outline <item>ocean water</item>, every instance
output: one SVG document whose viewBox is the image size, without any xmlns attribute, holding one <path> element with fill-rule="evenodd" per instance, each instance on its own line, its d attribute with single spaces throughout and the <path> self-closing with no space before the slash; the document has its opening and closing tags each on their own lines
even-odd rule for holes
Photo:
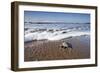
<svg viewBox="0 0 100 73">
<path fill-rule="evenodd" d="M 90 26 L 90 24 L 86 23 L 87 24 L 82 23 L 84 24 L 80 23 L 82 24 L 78 23 L 72 23 L 58 24 L 32 24 L 26 23 L 25 26 L 25 28 L 29 28 L 32 29 L 30 28 L 37 29 L 69 29 L 74 28 L 78 28 L 82 27 L 80 28 L 85 27 L 87 27 L 83 29 L 89 30 Z"/>
<path fill-rule="evenodd" d="M 90 24 L 88 23 L 66 23 L 62 24 L 64 23 L 60 24 L 55 23 L 53 24 L 54 23 L 50 24 L 35 24 L 25 23 L 24 28 L 24 38 L 25 42 L 35 40 L 45 40 L 43 39 L 48 40 L 52 40 L 50 41 L 56 40 L 60 40 L 65 38 L 77 36 L 86 35 L 90 35 Z"/>
</svg>

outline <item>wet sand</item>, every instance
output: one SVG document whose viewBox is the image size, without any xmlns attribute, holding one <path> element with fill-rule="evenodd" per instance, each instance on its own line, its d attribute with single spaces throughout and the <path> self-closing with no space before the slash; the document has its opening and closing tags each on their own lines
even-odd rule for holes
<svg viewBox="0 0 100 73">
<path fill-rule="evenodd" d="M 79 37 L 74 37 L 66 38 L 62 40 L 54 41 L 43 40 L 39 41 L 35 41 L 25 42 L 24 45 L 24 49 L 25 47 L 24 52 L 24 61 L 37 61 L 52 60 L 56 60 L 71 59 L 83 59 L 90 58 L 90 40 L 89 36 L 77 36 Z M 61 44 L 64 42 L 62 41 L 66 41 L 70 43 L 71 43 L 71 44 L 73 48 L 71 49 L 65 49 L 61 47 Z"/>
</svg>

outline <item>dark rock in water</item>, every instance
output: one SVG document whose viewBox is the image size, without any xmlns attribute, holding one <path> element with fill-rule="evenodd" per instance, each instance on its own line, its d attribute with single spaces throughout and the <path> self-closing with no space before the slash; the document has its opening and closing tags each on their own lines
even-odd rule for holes
<svg viewBox="0 0 100 73">
<path fill-rule="evenodd" d="M 63 34 L 68 32 L 65 31 L 62 32 Z"/>
<path fill-rule="evenodd" d="M 69 48 L 73 48 L 71 43 L 66 42 Z"/>
<path fill-rule="evenodd" d="M 47 31 L 53 33 L 55 31 L 52 29 L 50 29 Z"/>
<path fill-rule="evenodd" d="M 61 47 L 65 49 L 68 48 L 73 48 L 71 43 L 67 42 L 63 42 Z"/>
</svg>

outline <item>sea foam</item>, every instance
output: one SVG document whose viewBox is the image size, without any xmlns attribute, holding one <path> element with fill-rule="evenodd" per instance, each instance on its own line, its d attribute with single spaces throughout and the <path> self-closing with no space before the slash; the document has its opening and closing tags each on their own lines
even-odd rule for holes
<svg viewBox="0 0 100 73">
<path fill-rule="evenodd" d="M 89 35 L 91 34 L 87 31 L 72 31 L 66 30 L 62 30 L 60 31 L 52 31 L 54 32 L 47 31 L 43 31 L 39 32 L 41 31 L 32 32 L 28 31 L 25 35 L 24 37 L 25 39 L 24 38 L 25 42 L 35 40 L 60 40 L 65 38 L 77 36 L 85 35 Z"/>
</svg>

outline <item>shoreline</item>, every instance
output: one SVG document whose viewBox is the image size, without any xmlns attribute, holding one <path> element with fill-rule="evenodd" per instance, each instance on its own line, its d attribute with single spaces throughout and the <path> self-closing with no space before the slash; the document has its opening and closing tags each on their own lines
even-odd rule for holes
<svg viewBox="0 0 100 73">
<path fill-rule="evenodd" d="M 31 41 L 26 43 L 25 41 L 24 46 L 25 49 L 24 50 L 24 61 L 38 61 L 53 60 L 57 60 L 72 59 L 83 59 L 90 58 L 90 36 L 87 36 L 83 35 L 85 36 L 81 36 L 66 38 L 61 40 L 53 41 L 44 40 L 38 41 Z M 61 48 L 61 47 L 60 45 L 64 42 L 62 41 L 66 41 L 72 44 L 73 49 L 72 49 L 70 53 L 68 50 L 69 49 L 65 49 Z"/>
</svg>

